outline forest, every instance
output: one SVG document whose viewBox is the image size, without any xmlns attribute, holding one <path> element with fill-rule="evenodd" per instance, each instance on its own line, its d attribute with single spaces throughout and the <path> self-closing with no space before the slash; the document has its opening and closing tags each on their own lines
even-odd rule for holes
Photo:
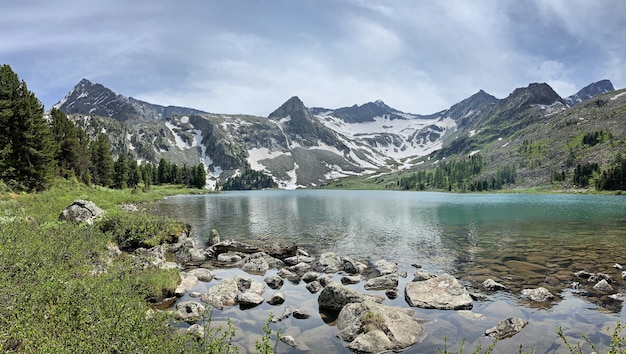
<svg viewBox="0 0 626 354">
<path fill-rule="evenodd" d="M 74 124 L 62 111 L 53 108 L 47 118 L 44 112 L 44 107 L 35 95 L 7 64 L 0 66 L 0 190 L 11 191 L 42 191 L 48 188 L 54 178 L 75 179 L 87 185 L 95 185 L 119 189 L 137 188 L 142 184 L 144 189 L 149 189 L 151 184 L 182 184 L 197 188 L 204 188 L 206 181 L 206 172 L 203 164 L 192 166 L 180 166 L 162 159 L 157 166 L 148 162 L 140 163 L 131 156 L 121 154 L 114 159 L 109 141 L 104 133 L 100 133 L 95 140 L 91 140 L 84 130 Z"/>
</svg>

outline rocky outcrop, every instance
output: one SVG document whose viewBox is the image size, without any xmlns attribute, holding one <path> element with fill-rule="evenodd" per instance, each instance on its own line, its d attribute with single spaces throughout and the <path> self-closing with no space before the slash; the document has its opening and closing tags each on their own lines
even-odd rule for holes
<svg viewBox="0 0 626 354">
<path fill-rule="evenodd" d="M 448 274 L 444 274 L 434 278 L 423 281 L 407 283 L 405 290 L 405 296 L 409 305 L 412 306 L 430 309 L 455 310 L 462 309 L 472 309 L 473 303 L 468 291 L 455 278 Z"/>
<path fill-rule="evenodd" d="M 372 278 L 367 280 L 364 286 L 365 290 L 378 290 L 395 289 L 398 285 L 398 274 L 387 274 L 378 277 Z"/>
<path fill-rule="evenodd" d="M 416 343 L 420 340 L 423 330 L 421 324 L 413 317 L 414 311 L 410 309 L 403 309 L 384 305 L 369 301 L 364 301 L 360 303 L 351 303 L 343 307 L 337 319 L 338 336 L 345 341 L 349 342 L 348 346 L 351 350 L 362 353 L 378 353 L 390 351 L 401 351 Z"/>
<path fill-rule="evenodd" d="M 520 332 L 528 323 L 528 322 L 520 318 L 512 317 L 505 320 L 498 322 L 495 326 L 490 328 L 485 331 L 485 335 L 490 336 L 499 340 L 510 337 Z"/>
<path fill-rule="evenodd" d="M 174 318 L 189 323 L 195 323 L 201 318 L 205 311 L 205 307 L 201 304 L 197 302 L 193 301 L 185 301 L 177 304 L 176 306 L 176 310 L 174 313 Z"/>
<path fill-rule="evenodd" d="M 104 210 L 103 210 L 90 201 L 80 200 L 76 200 L 71 204 L 63 210 L 59 217 L 59 220 L 64 221 L 76 223 L 82 223 L 93 224 L 94 221 L 100 218 L 104 215 Z"/>
</svg>

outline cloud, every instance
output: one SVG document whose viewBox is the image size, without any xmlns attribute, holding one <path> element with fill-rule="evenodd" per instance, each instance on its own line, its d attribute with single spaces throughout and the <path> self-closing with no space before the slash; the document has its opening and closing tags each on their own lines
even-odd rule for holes
<svg viewBox="0 0 626 354">
<path fill-rule="evenodd" d="M 88 4 L 75 0 L 51 2 L 27 0 L 6 4 L 0 14 L 0 50 L 3 62 L 9 63 L 48 107 L 57 102 L 83 77 L 101 83 L 119 93 L 161 104 L 183 105 L 219 113 L 244 113 L 267 115 L 291 96 L 297 95 L 309 106 L 340 107 L 380 99 L 403 111 L 426 114 L 444 109 L 482 89 L 499 97 L 505 97 L 517 87 L 526 86 L 531 82 L 548 82 L 560 95 L 568 95 L 594 81 L 609 78 L 617 88 L 626 86 L 626 46 L 621 39 L 626 37 L 626 2 L 615 0 L 599 2 L 578 1 L 460 1 L 417 2 L 409 0 L 321 0 L 313 2 L 276 1 L 269 3 L 247 0 L 235 2 L 210 1 L 174 4 L 164 0 L 127 2 L 120 0 Z"/>
</svg>

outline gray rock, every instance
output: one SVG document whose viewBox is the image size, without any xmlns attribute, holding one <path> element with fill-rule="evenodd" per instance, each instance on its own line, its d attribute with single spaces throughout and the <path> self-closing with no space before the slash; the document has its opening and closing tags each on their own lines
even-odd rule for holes
<svg viewBox="0 0 626 354">
<path fill-rule="evenodd" d="M 538 287 L 540 288 L 532 289 L 523 289 L 521 293 L 523 296 L 527 296 L 529 298 L 534 301 L 541 302 L 545 302 L 554 299 L 554 295 L 547 290 L 547 289 L 543 287 Z"/>
<path fill-rule="evenodd" d="M 281 304 L 285 302 L 285 295 L 280 292 L 276 292 L 267 302 L 271 305 L 277 305 Z"/>
<path fill-rule="evenodd" d="M 320 268 L 326 273 L 334 273 L 338 271 L 343 268 L 344 261 L 342 257 L 332 252 L 327 252 L 322 254 L 321 254 L 317 263 Z"/>
<path fill-rule="evenodd" d="M 419 269 L 415 271 L 413 281 L 412 279 L 413 282 L 424 281 L 430 279 L 437 277 L 436 276 L 432 274 L 426 272 L 421 269 Z"/>
<path fill-rule="evenodd" d="M 593 286 L 594 291 L 595 290 L 605 292 L 611 292 L 613 291 L 613 287 L 609 284 L 607 280 L 603 279 Z"/>
<path fill-rule="evenodd" d="M 340 280 L 342 284 L 356 284 L 360 282 L 361 280 L 361 276 L 359 275 L 354 275 L 352 276 L 345 276 L 341 277 L 341 280 Z"/>
<path fill-rule="evenodd" d="M 199 339 L 203 339 L 205 336 L 205 330 L 203 325 L 195 324 L 191 325 L 188 329 L 187 327 L 186 334 L 187 334 L 195 337 Z"/>
<path fill-rule="evenodd" d="M 211 246 L 216 244 L 220 242 L 220 236 L 217 230 L 216 229 L 212 229 L 210 232 L 208 239 L 208 245 Z"/>
<path fill-rule="evenodd" d="M 588 279 L 591 282 L 598 282 L 602 280 L 606 280 L 609 283 L 614 283 L 614 282 L 613 278 L 609 275 L 604 273 L 596 273 Z"/>
<path fill-rule="evenodd" d="M 190 275 L 196 276 L 197 280 L 205 282 L 210 282 L 214 277 L 214 275 L 212 271 L 208 269 L 204 268 L 197 268 L 195 269 L 189 270 L 187 273 Z"/>
<path fill-rule="evenodd" d="M 516 317 L 512 317 L 505 320 L 498 322 L 495 327 L 490 328 L 485 331 L 485 335 L 490 336 L 499 340 L 510 337 L 520 332 L 528 323 L 528 322 L 522 319 Z"/>
<path fill-rule="evenodd" d="M 273 318 L 272 321 L 273 322 L 278 322 L 283 320 L 289 317 L 295 311 L 289 306 L 288 306 L 284 308 L 283 313 L 279 316 Z"/>
<path fill-rule="evenodd" d="M 195 323 L 201 318 L 205 311 L 205 307 L 201 304 L 197 302 L 193 301 L 186 301 L 176 304 L 176 310 L 174 313 L 174 319 L 181 320 L 190 323 Z"/>
<path fill-rule="evenodd" d="M 398 268 L 397 264 L 383 259 L 374 262 L 374 269 L 376 269 L 379 273 L 381 275 L 393 274 L 398 272 Z"/>
<path fill-rule="evenodd" d="M 307 319 L 311 317 L 311 316 L 306 310 L 302 309 L 297 309 L 293 311 L 292 316 L 297 319 Z"/>
<path fill-rule="evenodd" d="M 359 274 L 363 272 L 367 267 L 366 265 L 353 259 L 348 257 L 344 257 L 343 271 L 350 274 Z"/>
<path fill-rule="evenodd" d="M 350 303 L 359 303 L 366 300 L 373 300 L 374 297 L 362 294 L 356 290 L 336 282 L 330 282 L 321 292 L 318 298 L 318 303 L 319 307 L 334 310 L 341 310 L 346 305 Z M 382 299 L 377 299 L 377 301 L 382 301 Z"/>
<path fill-rule="evenodd" d="M 307 256 L 299 255 L 298 255 L 286 258 L 283 260 L 285 264 L 291 265 L 295 265 L 301 262 L 308 263 L 313 263 L 315 260 L 315 258 Z"/>
<path fill-rule="evenodd" d="M 348 346 L 352 351 L 367 353 L 378 353 L 390 351 L 401 351 L 418 342 L 422 336 L 423 328 L 417 319 L 413 318 L 414 311 L 410 309 L 405 309 L 383 305 L 370 301 L 362 301 L 364 302 L 347 304 L 341 311 L 337 320 L 338 336 L 345 341 L 350 342 Z"/>
<path fill-rule="evenodd" d="M 300 279 L 300 277 L 295 273 L 287 269 L 283 268 L 284 269 L 280 269 L 277 274 L 282 278 L 285 279 L 292 281 L 299 281 Z"/>
<path fill-rule="evenodd" d="M 622 271 L 621 276 L 623 280 L 626 280 L 626 271 Z"/>
<path fill-rule="evenodd" d="M 392 300 L 397 298 L 399 295 L 397 289 L 387 289 L 385 292 L 386 297 Z"/>
<path fill-rule="evenodd" d="M 626 294 L 620 292 L 615 294 L 609 295 L 609 299 L 610 298 L 617 301 L 626 301 Z"/>
<path fill-rule="evenodd" d="M 242 258 L 241 256 L 234 253 L 228 252 L 224 253 L 222 253 L 217 256 L 217 261 L 224 263 L 236 263 L 241 262 Z"/>
<path fill-rule="evenodd" d="M 175 295 L 179 297 L 183 296 L 186 293 L 192 289 L 198 282 L 198 278 L 194 275 L 187 272 L 180 272 L 180 282 L 177 286 L 175 290 Z"/>
<path fill-rule="evenodd" d="M 444 274 L 424 281 L 407 283 L 405 289 L 405 297 L 409 305 L 412 306 L 430 309 L 430 308 L 446 310 L 471 309 L 473 305 L 472 299 L 467 290 L 455 278 L 448 274 Z"/>
<path fill-rule="evenodd" d="M 229 278 L 222 281 L 216 285 L 212 287 L 205 293 L 201 295 L 201 300 L 206 303 L 210 304 L 217 308 L 221 308 L 223 306 L 233 306 L 237 304 L 237 297 L 239 290 L 238 284 L 236 279 L 232 278 Z"/>
<path fill-rule="evenodd" d="M 621 264 L 617 263 L 616 262 L 613 266 L 613 268 L 620 270 L 624 268 L 623 267 Z"/>
<path fill-rule="evenodd" d="M 300 279 L 306 283 L 309 283 L 313 281 L 317 280 L 320 275 L 318 272 L 310 271 L 309 271 L 302 275 L 302 278 Z"/>
<path fill-rule="evenodd" d="M 104 214 L 104 210 L 103 210 L 90 201 L 80 200 L 76 200 L 67 207 L 62 211 L 59 217 L 59 220 L 64 221 L 76 223 L 83 223 L 92 224 L 97 219 L 101 218 Z"/>
<path fill-rule="evenodd" d="M 311 267 L 311 266 L 309 263 L 301 262 L 289 268 L 289 269 L 294 272 L 299 273 L 307 272 Z"/>
<path fill-rule="evenodd" d="M 273 289 L 279 289 L 283 286 L 284 282 L 284 280 L 280 277 L 276 275 L 271 275 L 273 276 L 266 277 L 264 280 L 269 287 Z"/>
<path fill-rule="evenodd" d="M 482 287 L 487 290 L 508 290 L 508 288 L 502 284 L 497 282 L 492 279 L 487 279 L 482 283 Z"/>
<path fill-rule="evenodd" d="M 378 290 L 393 289 L 398 286 L 398 278 L 397 274 L 389 274 L 370 279 L 367 280 L 364 286 L 365 290 Z"/>
<path fill-rule="evenodd" d="M 317 281 L 310 282 L 310 283 L 306 285 L 307 290 L 309 290 L 309 292 L 313 294 L 318 292 L 323 288 L 321 284 L 316 280 Z"/>
<path fill-rule="evenodd" d="M 243 259 L 240 269 L 246 272 L 256 274 L 264 274 L 270 267 L 266 260 L 262 257 L 252 257 L 248 256 Z"/>
<path fill-rule="evenodd" d="M 245 306 L 255 306 L 261 304 L 264 300 L 262 296 L 256 293 L 255 293 L 249 291 L 242 293 L 241 292 L 238 296 L 238 301 L 240 305 Z"/>
<path fill-rule="evenodd" d="M 296 348 L 298 347 L 296 342 L 294 338 L 292 336 L 288 335 L 284 336 L 280 336 L 280 340 L 286 344 L 294 348 Z"/>
</svg>

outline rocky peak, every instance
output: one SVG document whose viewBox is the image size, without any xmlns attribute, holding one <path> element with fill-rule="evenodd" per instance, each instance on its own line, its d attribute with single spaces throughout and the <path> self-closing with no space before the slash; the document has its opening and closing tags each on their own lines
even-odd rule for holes
<svg viewBox="0 0 626 354">
<path fill-rule="evenodd" d="M 499 102 L 499 99 L 487 93 L 481 89 L 473 95 L 452 106 L 447 113 L 447 115 L 456 121 L 461 126 L 465 126 L 470 122 L 470 118 L 482 112 L 483 111 L 492 107 Z"/>
<path fill-rule="evenodd" d="M 361 123 L 374 121 L 376 117 L 382 117 L 384 116 L 390 119 L 404 119 L 401 112 L 387 105 L 381 100 L 377 100 L 374 102 L 369 102 L 359 106 L 355 104 L 355 105 L 334 110 L 332 114 L 348 123 Z"/>
<path fill-rule="evenodd" d="M 298 96 L 293 96 L 288 100 L 284 103 L 277 109 L 269 115 L 269 119 L 281 119 L 290 116 L 293 120 L 294 116 L 300 116 L 308 112 L 303 102 L 299 98 Z"/>
<path fill-rule="evenodd" d="M 531 83 L 528 87 L 515 89 L 505 100 L 511 103 L 516 103 L 515 105 L 519 107 L 523 106 L 538 105 L 551 105 L 556 102 L 565 103 L 561 97 L 546 83 Z"/>
<path fill-rule="evenodd" d="M 581 102 L 592 98 L 603 93 L 610 92 L 615 90 L 610 80 L 604 79 L 586 86 L 575 94 L 568 97 L 564 99 L 569 106 L 573 106 Z"/>
</svg>

